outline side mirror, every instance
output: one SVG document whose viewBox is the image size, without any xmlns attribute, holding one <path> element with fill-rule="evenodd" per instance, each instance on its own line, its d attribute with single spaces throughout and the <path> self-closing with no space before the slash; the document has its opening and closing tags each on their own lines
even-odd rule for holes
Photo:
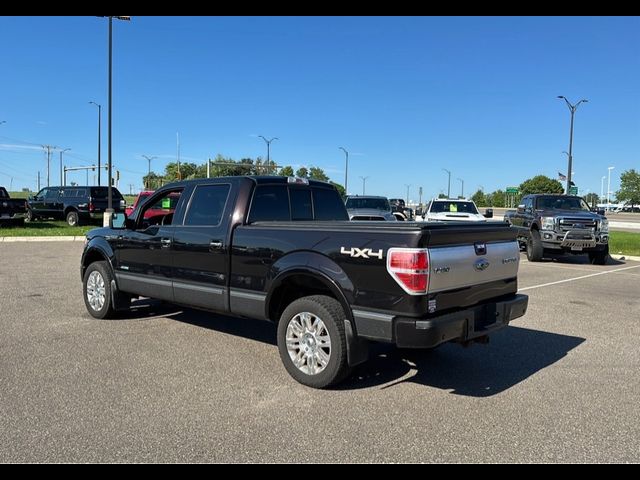
<svg viewBox="0 0 640 480">
<path fill-rule="evenodd" d="M 114 212 L 111 217 L 109 223 L 110 228 L 115 229 L 125 229 L 127 222 L 126 223 L 127 217 L 124 212 Z"/>
<path fill-rule="evenodd" d="M 485 211 L 486 212 L 482 215 L 486 218 L 493 218 L 493 209 L 491 208 L 487 208 Z"/>
<path fill-rule="evenodd" d="M 517 206 L 517 213 L 524 213 L 525 207 L 525 205 L 523 204 L 521 204 Z"/>
<path fill-rule="evenodd" d="M 606 213 L 604 208 L 597 208 L 596 211 L 597 214 L 603 216 L 605 216 L 605 212 Z"/>
</svg>

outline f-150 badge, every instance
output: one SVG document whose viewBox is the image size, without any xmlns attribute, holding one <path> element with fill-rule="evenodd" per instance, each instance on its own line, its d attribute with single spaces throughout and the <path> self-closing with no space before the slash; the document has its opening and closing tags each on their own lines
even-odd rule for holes
<svg viewBox="0 0 640 480">
<path fill-rule="evenodd" d="M 340 254 L 348 255 L 353 258 L 367 258 L 375 257 L 381 260 L 383 259 L 383 250 L 379 249 L 375 251 L 369 248 L 362 249 L 355 247 L 348 249 L 344 247 L 341 247 Z"/>
</svg>

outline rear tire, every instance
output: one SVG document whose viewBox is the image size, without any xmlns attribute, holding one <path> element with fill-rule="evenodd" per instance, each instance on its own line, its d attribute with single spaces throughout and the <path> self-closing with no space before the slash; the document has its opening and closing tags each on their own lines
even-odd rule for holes
<svg viewBox="0 0 640 480">
<path fill-rule="evenodd" d="M 281 359 L 288 373 L 298 382 L 313 388 L 324 388 L 339 383 L 351 372 L 347 362 L 347 346 L 344 321 L 346 317 L 343 309 L 339 302 L 329 296 L 315 295 L 297 299 L 285 309 L 278 324 L 277 341 Z"/>
<path fill-rule="evenodd" d="M 27 209 L 26 215 L 24 220 L 28 223 L 34 221 L 36 218 L 33 213 L 30 209 Z"/>
<path fill-rule="evenodd" d="M 609 258 L 609 249 L 608 244 L 603 251 L 590 253 L 588 254 L 589 258 L 591 264 L 598 265 L 605 265 Z"/>
<path fill-rule="evenodd" d="M 71 210 L 66 215 L 66 221 L 69 226 L 74 227 L 79 225 L 79 216 L 77 211 Z"/>
<path fill-rule="evenodd" d="M 542 243 L 539 232 L 536 230 L 531 230 L 528 238 L 527 239 L 527 249 L 526 247 L 527 259 L 531 262 L 537 262 L 542 260 L 543 254 L 543 248 Z"/>
</svg>

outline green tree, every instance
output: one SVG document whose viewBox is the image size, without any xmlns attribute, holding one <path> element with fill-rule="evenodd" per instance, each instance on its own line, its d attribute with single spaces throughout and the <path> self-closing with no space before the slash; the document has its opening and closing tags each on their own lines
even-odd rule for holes
<svg viewBox="0 0 640 480">
<path fill-rule="evenodd" d="M 479 189 L 472 195 L 471 200 L 479 207 L 483 207 L 487 205 L 487 200 L 485 195 L 483 191 Z"/>
<path fill-rule="evenodd" d="M 286 166 L 281 168 L 278 174 L 281 176 L 291 177 L 294 176 L 294 171 L 292 167 L 290 166 Z"/>
<path fill-rule="evenodd" d="M 143 183 L 146 189 L 152 189 L 154 190 L 160 187 L 164 182 L 164 177 L 152 171 L 150 174 L 143 176 Z"/>
<path fill-rule="evenodd" d="M 584 200 L 590 205 L 596 205 L 599 201 L 599 195 L 593 192 L 592 192 L 584 196 Z"/>
<path fill-rule="evenodd" d="M 626 202 L 632 207 L 637 204 L 640 204 L 640 174 L 635 169 L 631 169 L 622 173 L 620 177 L 620 190 L 616 194 L 617 202 Z"/>
<path fill-rule="evenodd" d="M 300 178 L 308 178 L 309 176 L 309 172 L 307 168 L 305 167 L 300 167 L 296 172 L 296 176 Z"/>
<path fill-rule="evenodd" d="M 562 185 L 559 181 L 543 175 L 538 175 L 521 183 L 519 187 L 520 193 L 522 195 L 542 193 L 555 194 L 563 193 L 564 189 Z"/>
<path fill-rule="evenodd" d="M 447 197 L 447 195 L 443 193 L 441 193 L 438 195 L 438 199 L 444 199 L 442 198 L 446 199 Z"/>
<path fill-rule="evenodd" d="M 171 162 L 166 165 L 164 179 L 169 182 L 174 181 L 181 179 L 189 179 L 196 178 L 197 168 L 198 168 L 195 163 L 185 162 L 180 163 L 179 175 L 178 172 L 178 166 L 177 162 Z"/>
<path fill-rule="evenodd" d="M 309 174 L 309 178 L 321 181 L 325 181 L 325 182 L 329 181 L 329 178 L 320 167 L 310 167 Z"/>
<path fill-rule="evenodd" d="M 488 207 L 489 206 L 500 208 L 505 207 L 505 193 L 502 189 L 498 189 L 487 196 Z"/>
</svg>

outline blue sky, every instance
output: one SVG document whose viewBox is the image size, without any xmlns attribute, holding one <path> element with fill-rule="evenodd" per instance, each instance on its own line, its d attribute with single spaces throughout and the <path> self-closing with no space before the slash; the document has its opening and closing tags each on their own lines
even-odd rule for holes
<svg viewBox="0 0 640 480">
<path fill-rule="evenodd" d="M 575 114 L 574 180 L 581 190 L 600 193 L 602 177 L 612 165 L 611 190 L 617 190 L 621 171 L 640 168 L 640 18 L 627 18 L 396 18 L 319 17 L 315 18 L 133 17 L 131 22 L 114 21 L 113 163 L 121 172 L 120 190 L 139 190 L 148 165 L 142 154 L 158 156 L 151 168 L 157 172 L 176 157 L 176 131 L 180 134 L 181 160 L 200 162 L 219 153 L 233 158 L 266 156 L 265 144 L 257 135 L 280 138 L 272 143 L 271 156 L 279 165 L 320 166 L 333 180 L 344 184 L 344 146 L 349 152 L 349 193 L 362 193 L 362 176 L 368 176 L 365 193 L 405 198 L 409 183 L 411 200 L 418 200 L 418 187 L 423 187 L 423 200 L 448 189 L 445 168 L 452 171 L 452 194 L 459 194 L 463 178 L 466 195 L 483 186 L 486 191 L 518 184 L 534 175 L 566 173 L 570 114 L 559 94 L 572 100 L 589 99 Z M 73 149 L 64 155 L 67 166 L 82 166 L 96 162 L 97 112 L 90 100 L 103 104 L 103 158 L 106 162 L 107 46 L 107 19 L 92 17 L 19 18 L 0 17 L 0 122 L 0 181 L 0 185 L 35 188 L 38 169 L 46 186 L 46 159 L 39 145 L 46 144 Z M 51 184 L 59 184 L 59 153 L 52 155 Z M 75 173 L 68 178 L 85 184 L 85 173 Z"/>
</svg>

